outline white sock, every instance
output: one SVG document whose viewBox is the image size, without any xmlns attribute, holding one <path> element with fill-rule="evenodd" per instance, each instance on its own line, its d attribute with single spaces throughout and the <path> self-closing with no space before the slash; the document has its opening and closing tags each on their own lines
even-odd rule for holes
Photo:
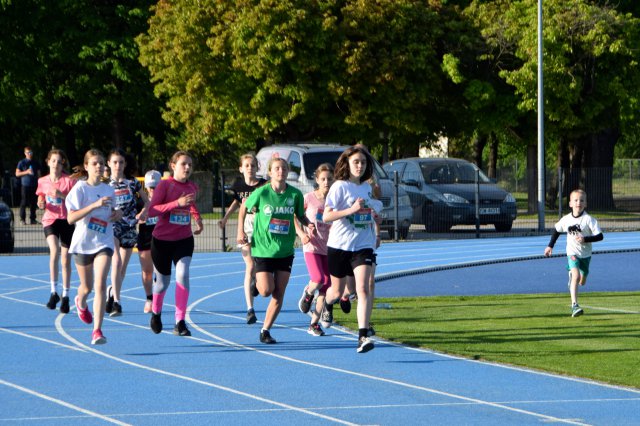
<svg viewBox="0 0 640 426">
<path fill-rule="evenodd" d="M 51 281 L 51 293 L 57 293 L 57 287 L 58 283 L 54 281 Z"/>
<path fill-rule="evenodd" d="M 63 292 L 62 297 L 67 297 L 69 296 L 70 288 L 63 288 Z"/>
</svg>

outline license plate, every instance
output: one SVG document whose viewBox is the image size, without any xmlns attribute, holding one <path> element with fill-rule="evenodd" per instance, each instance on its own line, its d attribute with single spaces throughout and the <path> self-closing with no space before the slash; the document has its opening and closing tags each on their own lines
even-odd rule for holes
<svg viewBox="0 0 640 426">
<path fill-rule="evenodd" d="M 479 211 L 479 213 L 484 215 L 495 214 L 499 214 L 500 211 L 499 208 L 480 208 Z"/>
</svg>

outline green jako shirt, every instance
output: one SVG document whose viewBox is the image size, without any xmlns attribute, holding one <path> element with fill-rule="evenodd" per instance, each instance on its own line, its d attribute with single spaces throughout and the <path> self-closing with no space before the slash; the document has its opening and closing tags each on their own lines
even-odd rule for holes
<svg viewBox="0 0 640 426">
<path fill-rule="evenodd" d="M 251 244 L 251 255 L 255 257 L 274 258 L 284 258 L 294 254 L 294 244 L 296 236 L 294 221 L 294 215 L 300 218 L 304 217 L 304 202 L 303 195 L 300 190 L 287 184 L 285 191 L 281 193 L 276 193 L 268 182 L 263 186 L 257 189 L 246 199 L 245 204 L 247 211 L 255 210 L 253 234 Z"/>
</svg>

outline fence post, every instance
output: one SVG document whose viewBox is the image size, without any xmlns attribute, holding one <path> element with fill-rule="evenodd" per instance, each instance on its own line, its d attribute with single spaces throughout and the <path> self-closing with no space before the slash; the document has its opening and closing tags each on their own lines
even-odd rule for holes
<svg viewBox="0 0 640 426">
<path fill-rule="evenodd" d="M 558 202 L 559 218 L 562 218 L 562 209 L 563 191 L 564 179 L 564 175 L 562 167 L 558 167 L 558 188 L 559 186 L 558 195 Z"/>
<path fill-rule="evenodd" d="M 480 223 L 479 200 L 479 170 L 478 168 L 475 172 L 475 206 L 476 228 L 476 238 L 480 237 L 479 233 L 480 229 Z"/>
<path fill-rule="evenodd" d="M 221 212 L 223 219 L 226 213 L 225 210 L 225 174 L 221 170 L 220 177 L 221 175 L 221 180 L 220 184 L 221 190 L 220 198 L 221 202 Z M 222 229 L 221 244 L 223 252 L 226 252 L 226 225 Z"/>
<path fill-rule="evenodd" d="M 394 241 L 399 241 L 399 233 L 400 231 L 398 223 L 398 201 L 399 203 L 398 188 L 399 183 L 398 180 L 398 174 L 397 170 L 394 170 L 394 194 L 393 192 L 394 200 L 394 213 L 393 211 L 394 217 Z"/>
</svg>

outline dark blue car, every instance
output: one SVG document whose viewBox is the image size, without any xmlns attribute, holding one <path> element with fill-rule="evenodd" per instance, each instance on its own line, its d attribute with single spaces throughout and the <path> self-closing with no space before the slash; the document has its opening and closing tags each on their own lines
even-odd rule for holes
<svg viewBox="0 0 640 426">
<path fill-rule="evenodd" d="M 444 232 L 456 225 L 476 225 L 476 188 L 478 188 L 479 199 L 478 208 L 480 225 L 493 224 L 496 230 L 502 232 L 510 231 L 517 214 L 515 198 L 508 192 L 499 187 L 473 164 L 461 159 L 445 158 L 406 158 L 385 163 L 384 168 L 390 176 L 397 171 L 403 189 L 408 193 L 413 211 L 412 223 L 424 225 L 427 232 Z M 476 175 L 479 182 L 476 186 Z"/>
<path fill-rule="evenodd" d="M 13 212 L 5 202 L 0 201 L 0 253 L 11 253 L 14 249 L 14 216 Z"/>
</svg>

